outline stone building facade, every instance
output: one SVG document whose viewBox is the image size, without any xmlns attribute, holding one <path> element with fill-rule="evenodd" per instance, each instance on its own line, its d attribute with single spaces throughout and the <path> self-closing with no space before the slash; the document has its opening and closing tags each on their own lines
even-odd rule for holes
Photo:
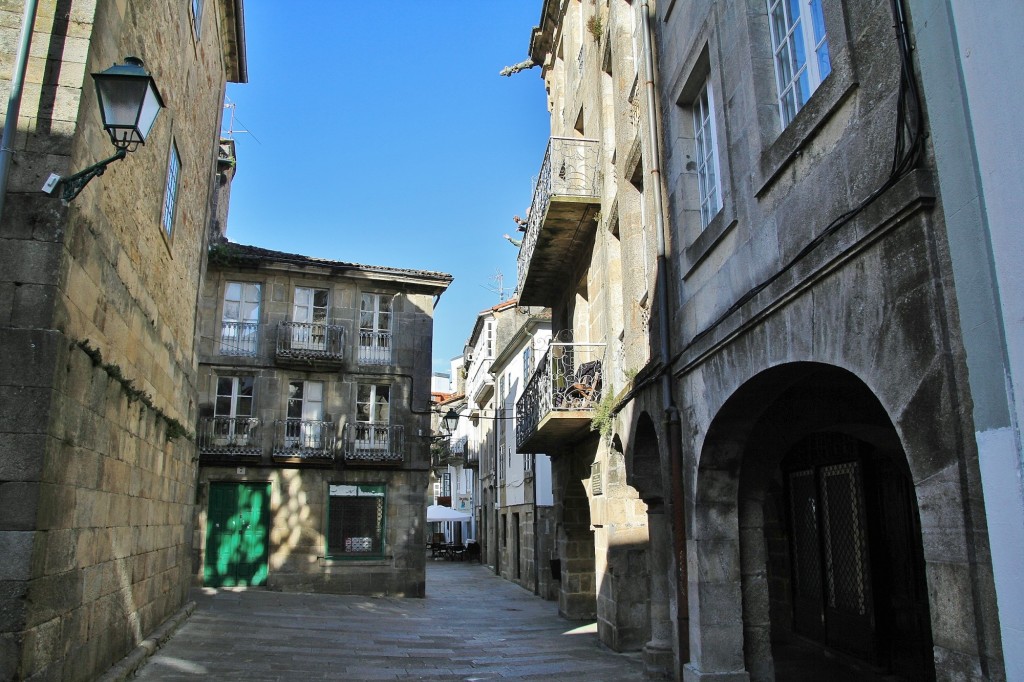
<svg viewBox="0 0 1024 682">
<path fill-rule="evenodd" d="M 331 261 L 225 242 L 214 245 L 200 301 L 199 341 L 200 363 L 197 431 L 200 466 L 193 548 L 199 583 L 210 586 L 265 585 L 270 589 L 422 597 L 425 589 L 425 496 L 429 482 L 431 417 L 430 377 L 434 303 L 452 280 L 447 274 Z"/>
<path fill-rule="evenodd" d="M 1013 679 L 1021 593 L 1008 579 L 1020 568 L 1021 498 L 1021 447 L 1012 388 L 1019 363 L 1015 256 L 1007 244 L 1008 169 L 986 132 L 969 125 L 973 114 L 1016 139 L 1004 116 L 979 107 L 998 88 L 979 68 L 1004 52 L 979 37 L 1002 34 L 996 19 L 975 20 L 962 3 L 835 1 L 730 3 L 635 0 L 548 0 L 531 41 L 531 57 L 545 81 L 553 126 L 520 255 L 519 297 L 522 303 L 552 306 L 555 332 L 572 329 L 561 359 L 550 363 L 547 394 L 518 405 L 520 450 L 543 449 L 553 454 L 564 616 L 597 616 L 602 641 L 620 649 L 643 643 L 648 672 L 689 680 L 788 680 L 807 668 L 866 679 Z M 595 394 L 580 341 L 605 343 L 596 408 L 585 401 Z M 1008 5 L 992 16 L 1017 16 Z"/>
<path fill-rule="evenodd" d="M 38 4 L 0 235 L 0 679 L 94 679 L 184 604 L 191 579 L 190 543 L 196 469 L 191 429 L 196 413 L 195 308 L 211 213 L 221 110 L 226 81 L 245 82 L 246 70 L 241 0 L 219 0 L 203 3 L 73 0 Z M 92 181 L 69 206 L 39 191 L 51 171 L 67 177 L 114 152 L 102 127 L 91 74 L 130 56 L 140 57 L 156 82 L 165 104 L 145 144 Z M 5 79 L 11 69 L 24 2 L 3 7 Z"/>
<path fill-rule="evenodd" d="M 903 3 L 824 0 L 807 3 L 757 3 L 755 10 L 709 3 L 659 2 L 654 10 L 668 221 L 671 230 L 669 311 L 673 344 L 669 368 L 682 414 L 689 621 L 681 654 L 685 679 L 770 680 L 829 653 L 863 675 L 895 675 L 905 679 L 1003 679 L 1004 673 L 977 449 L 967 405 L 971 398 L 943 205 L 908 25 L 926 18 L 908 14 Z M 648 408 L 641 401 L 629 413 L 637 432 Z"/>
<path fill-rule="evenodd" d="M 559 581 L 559 612 L 570 619 L 597 619 L 600 640 L 615 650 L 638 650 L 651 642 L 648 503 L 641 499 L 638 489 L 627 481 L 625 454 L 613 431 L 610 409 L 650 358 L 649 320 L 655 280 L 655 234 L 651 220 L 651 188 L 643 176 L 646 143 L 641 109 L 635 10 L 628 2 L 564 2 L 544 1 L 539 24 L 530 40 L 530 55 L 544 80 L 551 119 L 551 136 L 535 187 L 518 260 L 518 294 L 521 305 L 550 307 L 552 316 L 552 341 L 515 405 L 517 450 L 526 453 L 545 453 L 551 456 Z M 660 663 L 649 656 L 651 669 L 664 668 L 668 642 L 660 645 Z"/>
</svg>

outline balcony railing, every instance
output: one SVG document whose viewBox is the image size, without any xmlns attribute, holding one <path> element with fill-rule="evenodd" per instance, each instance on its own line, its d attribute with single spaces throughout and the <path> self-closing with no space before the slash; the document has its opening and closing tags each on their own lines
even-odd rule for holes
<svg viewBox="0 0 1024 682">
<path fill-rule="evenodd" d="M 468 443 L 468 436 L 464 436 L 450 441 L 449 446 L 449 456 L 448 461 L 452 464 L 458 466 L 464 465 Z"/>
<path fill-rule="evenodd" d="M 493 377 L 489 372 L 493 361 L 490 357 L 485 359 L 477 359 L 472 364 L 472 374 L 467 378 L 466 385 L 466 395 L 475 401 L 482 399 L 488 392 L 495 382 Z"/>
<path fill-rule="evenodd" d="M 358 363 L 362 365 L 387 365 L 392 363 L 392 333 L 388 331 L 373 331 L 359 330 Z"/>
<path fill-rule="evenodd" d="M 222 326 L 219 350 L 220 355 L 243 356 L 257 356 L 260 323 L 256 322 L 222 321 Z"/>
<path fill-rule="evenodd" d="M 528 217 L 527 227 L 518 258 L 518 284 L 521 292 L 543 227 L 554 197 L 585 198 L 596 199 L 599 195 L 599 172 L 600 144 L 597 140 L 557 137 L 552 137 L 549 142 L 534 190 Z"/>
<path fill-rule="evenodd" d="M 286 419 L 275 421 L 277 435 L 274 446 L 273 454 L 275 458 L 314 459 L 332 459 L 334 455 L 336 429 L 332 422 L 317 420 Z"/>
<path fill-rule="evenodd" d="M 466 446 L 464 465 L 467 468 L 479 468 L 480 455 L 478 447 Z"/>
<path fill-rule="evenodd" d="M 260 456 L 262 448 L 262 436 L 260 419 L 251 417 L 201 417 L 197 429 L 197 443 L 200 454 L 208 455 L 239 456 Z"/>
<path fill-rule="evenodd" d="M 581 421 L 589 422 L 589 415 L 579 415 L 580 412 L 592 412 L 601 400 L 603 387 L 601 358 L 604 354 L 605 344 L 552 342 L 539 363 L 536 371 L 527 384 L 516 406 L 516 436 L 517 446 L 523 452 L 539 451 L 534 449 L 522 449 L 537 433 L 544 417 L 566 418 L 566 423 L 550 430 L 552 434 L 563 435 L 567 433 L 566 427 L 577 431 Z"/>
<path fill-rule="evenodd" d="M 386 464 L 390 465 L 401 464 L 404 459 L 404 427 L 380 422 L 351 422 L 345 425 L 343 433 L 343 450 L 346 463 L 355 464 Z"/>
<path fill-rule="evenodd" d="M 284 359 L 341 361 L 343 357 L 346 330 L 343 326 L 318 323 L 280 322 L 277 332 L 277 357 Z"/>
</svg>

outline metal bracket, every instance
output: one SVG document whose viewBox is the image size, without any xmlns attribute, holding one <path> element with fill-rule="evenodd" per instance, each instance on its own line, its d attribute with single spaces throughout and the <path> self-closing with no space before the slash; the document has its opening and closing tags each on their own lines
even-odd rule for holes
<svg viewBox="0 0 1024 682">
<path fill-rule="evenodd" d="M 78 195 L 93 178 L 103 174 L 109 164 L 125 158 L 127 154 L 127 149 L 119 149 L 114 155 L 109 158 L 96 163 L 81 171 L 65 178 L 61 178 L 53 189 L 54 192 L 59 188 L 61 201 L 66 205 L 75 199 Z"/>
</svg>

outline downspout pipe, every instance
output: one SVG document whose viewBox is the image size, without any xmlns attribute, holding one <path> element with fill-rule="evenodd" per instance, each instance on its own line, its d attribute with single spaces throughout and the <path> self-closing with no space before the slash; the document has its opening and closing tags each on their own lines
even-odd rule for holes
<svg viewBox="0 0 1024 682">
<path fill-rule="evenodd" d="M 37 11 L 38 0 L 27 0 L 24 10 L 20 41 L 11 82 L 11 88 L 0 147 L 0 219 L 2 219 L 7 193 L 7 187 L 13 151 L 12 147 L 17 129 L 31 39 Z"/>
<path fill-rule="evenodd" d="M 656 283 L 658 307 L 658 338 L 661 361 L 666 366 L 661 373 L 661 394 L 670 463 L 670 488 L 672 523 L 672 535 L 676 574 L 677 609 L 676 615 L 677 639 L 677 664 L 680 668 L 689 658 L 687 571 L 685 535 L 684 493 L 681 444 L 681 429 L 679 411 L 673 397 L 671 372 L 665 371 L 670 358 L 670 340 L 669 287 L 667 249 L 667 225 L 664 214 L 664 204 L 660 166 L 662 155 L 661 132 L 659 123 L 649 0 L 641 0 L 640 9 L 644 55 L 644 82 L 646 98 L 647 128 L 650 153 L 650 184 L 654 207 L 657 240 Z M 677 679 L 681 679 L 681 670 L 676 670 Z"/>
</svg>

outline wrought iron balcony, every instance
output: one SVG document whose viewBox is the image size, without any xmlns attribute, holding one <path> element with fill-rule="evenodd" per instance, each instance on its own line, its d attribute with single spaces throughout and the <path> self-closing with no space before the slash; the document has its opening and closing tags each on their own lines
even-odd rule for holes
<svg viewBox="0 0 1024 682">
<path fill-rule="evenodd" d="M 262 450 L 262 435 L 260 419 L 251 417 L 204 417 L 199 420 L 197 431 L 197 445 L 201 455 L 245 458 L 260 457 Z"/>
<path fill-rule="evenodd" d="M 606 344 L 552 342 L 516 404 L 516 431 L 517 451 L 523 453 L 546 453 L 577 440 L 588 433 L 593 413 L 602 396 L 602 358 Z"/>
<path fill-rule="evenodd" d="M 479 468 L 480 457 L 479 448 L 477 447 L 467 445 L 465 452 L 464 468 L 477 469 Z"/>
<path fill-rule="evenodd" d="M 518 287 L 520 304 L 548 306 L 564 289 L 569 270 L 566 266 L 593 240 L 600 206 L 600 146 L 597 140 L 553 137 L 549 142 L 533 194 L 526 230 L 518 258 Z"/>
<path fill-rule="evenodd" d="M 222 321 L 222 325 L 219 349 L 219 354 L 224 355 L 250 357 L 256 356 L 258 351 L 258 341 L 260 330 L 260 322 Z"/>
<path fill-rule="evenodd" d="M 389 365 L 392 361 L 392 333 L 388 331 L 373 331 L 359 330 L 358 363 L 362 365 Z"/>
<path fill-rule="evenodd" d="M 345 425 L 343 433 L 343 451 L 344 459 L 347 464 L 398 465 L 404 461 L 404 427 L 380 422 L 351 422 Z"/>
<path fill-rule="evenodd" d="M 451 440 L 449 444 L 449 463 L 458 466 L 464 465 L 467 450 L 468 440 L 468 436 L 463 436 L 460 438 Z"/>
<path fill-rule="evenodd" d="M 275 421 L 276 437 L 273 452 L 274 459 L 290 461 L 328 460 L 334 458 L 336 428 L 332 422 L 317 420 L 287 419 Z"/>
<path fill-rule="evenodd" d="M 343 326 L 319 323 L 281 322 L 278 327 L 276 356 L 280 360 L 293 360 L 307 362 L 316 361 L 329 364 L 337 364 L 344 360 L 345 330 Z"/>
</svg>

